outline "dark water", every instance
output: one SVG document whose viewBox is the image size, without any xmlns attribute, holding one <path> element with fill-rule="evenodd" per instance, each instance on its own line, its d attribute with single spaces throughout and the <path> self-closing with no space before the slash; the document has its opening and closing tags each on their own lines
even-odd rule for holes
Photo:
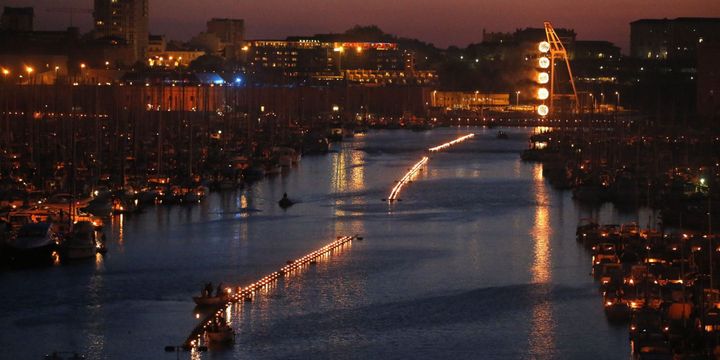
<svg viewBox="0 0 720 360">
<path fill-rule="evenodd" d="M 199 206 L 151 207 L 138 216 L 115 218 L 109 228 L 109 254 L 91 262 L 41 269 L 0 272 L 0 358 L 39 359 L 51 351 L 74 350 L 92 359 L 173 359 L 176 355 L 163 353 L 164 346 L 181 343 L 196 323 L 191 299 L 208 280 L 243 286 L 341 235 L 363 234 L 365 238 L 266 291 L 257 301 L 228 310 L 238 336 L 234 345 L 225 351 L 213 351 L 197 357 L 216 359 L 295 358 L 354 358 L 615 359 L 629 356 L 627 328 L 609 326 L 604 317 L 597 288 L 589 275 L 590 258 L 573 239 L 578 219 L 589 214 L 574 203 L 569 193 L 552 190 L 541 176 L 542 166 L 519 161 L 519 152 L 525 147 L 529 129 L 509 129 L 510 140 L 495 140 L 495 131 L 476 128 L 451 128 L 419 133 L 404 131 L 375 131 L 337 146 L 338 153 L 304 158 L 298 168 L 238 192 L 213 193 Z M 446 152 L 433 155 L 426 169 L 399 194 L 403 201 L 391 205 L 381 201 L 404 172 L 422 156 L 424 149 L 475 131 L 476 137 Z M 648 220 L 618 213 L 610 205 L 599 210 L 600 221 Z M 284 212 L 276 205 L 284 191 L 300 202 Z"/>
</svg>

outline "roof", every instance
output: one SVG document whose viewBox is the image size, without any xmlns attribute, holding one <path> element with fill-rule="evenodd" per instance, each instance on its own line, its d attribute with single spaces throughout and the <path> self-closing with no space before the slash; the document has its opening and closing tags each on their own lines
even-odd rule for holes
<svg viewBox="0 0 720 360">
<path fill-rule="evenodd" d="M 13 7 L 5 6 L 4 8 L 3 15 L 28 15 L 33 16 L 34 12 L 34 11 L 33 7 Z"/>
</svg>

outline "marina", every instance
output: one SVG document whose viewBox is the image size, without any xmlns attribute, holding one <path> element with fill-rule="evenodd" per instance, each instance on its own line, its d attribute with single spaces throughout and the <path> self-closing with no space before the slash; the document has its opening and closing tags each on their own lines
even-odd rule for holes
<svg viewBox="0 0 720 360">
<path fill-rule="evenodd" d="M 497 141 L 495 128 L 438 128 L 424 133 L 395 130 L 375 130 L 332 146 L 338 152 L 304 157 L 301 165 L 284 175 L 268 178 L 240 190 L 211 192 L 198 205 L 148 205 L 142 213 L 105 218 L 108 254 L 94 261 L 37 270 L 4 271 L 1 314 L 14 331 L 0 334 L 0 343 L 12 354 L 26 351 L 13 345 L 31 333 L 48 333 L 63 329 L 74 329 L 37 348 L 37 356 L 71 349 L 90 358 L 119 357 L 130 345 L 146 349 L 135 358 L 162 359 L 164 347 L 181 342 L 206 317 L 193 308 L 198 285 L 214 279 L 227 284 L 254 284 L 289 259 L 303 258 L 310 249 L 319 249 L 338 234 L 361 234 L 370 241 L 348 243 L 353 250 L 305 266 L 301 276 L 275 282 L 269 294 L 234 303 L 226 317 L 234 333 L 234 344 L 219 349 L 211 347 L 212 357 L 276 358 L 294 354 L 334 356 L 350 351 L 360 355 L 400 356 L 406 352 L 389 344 L 401 340 L 412 351 L 424 349 L 428 356 L 468 355 L 483 347 L 487 358 L 503 358 L 562 352 L 574 358 L 603 352 L 614 358 L 630 354 L 626 328 L 607 323 L 593 278 L 587 275 L 591 256 L 575 242 L 575 224 L 591 212 L 573 200 L 571 193 L 554 190 L 544 181 L 541 165 L 522 162 L 519 157 L 532 130 L 506 128 L 508 141 Z M 391 210 L 376 199 L 383 197 L 400 169 L 437 144 L 470 132 L 477 134 L 460 152 L 434 153 L 433 166 L 417 174 L 419 180 L 403 191 L 403 206 Z M 623 213 L 608 205 L 595 210 L 596 218 L 604 223 L 646 222 L 647 214 Z M 298 203 L 285 211 L 276 205 L 283 193 L 296 194 Z M 88 289 L 93 296 L 69 306 L 57 307 Z M 35 314 L 48 319 L 40 325 L 24 327 Z M 8 307 L 20 297 L 25 305 L 10 313 Z M 47 298 L 41 288 L 56 288 L 57 297 Z M 448 342 L 436 340 L 451 332 L 455 339 Z M 582 325 L 574 320 L 578 315 L 587 319 Z M 67 310 L 79 315 L 69 318 L 63 315 Z M 193 352 L 194 356 L 207 357 L 205 352 Z M 170 280 L 165 275 L 170 268 L 174 275 Z M 37 286 L 22 286 L 27 280 Z"/>
</svg>

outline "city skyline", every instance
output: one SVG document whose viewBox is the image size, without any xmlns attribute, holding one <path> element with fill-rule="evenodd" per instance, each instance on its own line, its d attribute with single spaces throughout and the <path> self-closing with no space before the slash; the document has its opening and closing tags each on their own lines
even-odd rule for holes
<svg viewBox="0 0 720 360">
<path fill-rule="evenodd" d="M 206 20 L 215 17 L 245 18 L 248 39 L 281 38 L 296 35 L 312 35 L 318 33 L 341 32 L 356 25 L 376 25 L 385 31 L 399 36 L 419 39 L 443 48 L 452 45 L 462 47 L 482 41 L 483 29 L 489 32 L 511 32 L 518 28 L 541 27 L 544 20 L 551 20 L 558 27 L 574 29 L 581 40 L 608 40 L 621 47 L 624 54 L 629 52 L 629 22 L 642 18 L 707 17 L 720 16 L 720 2 L 693 0 L 680 3 L 667 0 L 657 1 L 635 1 L 629 4 L 620 0 L 613 0 L 600 3 L 587 0 L 576 2 L 557 0 L 519 4 L 494 1 L 473 5 L 464 0 L 452 0 L 440 3 L 427 0 L 414 1 L 402 0 L 388 4 L 378 0 L 361 1 L 353 0 L 342 3 L 331 3 L 320 0 L 288 1 L 269 0 L 261 3 L 243 3 L 233 0 L 218 0 L 209 5 L 185 0 L 151 0 L 150 5 L 150 31 L 154 34 L 164 34 L 170 39 L 187 40 L 205 29 Z M 36 28 L 40 30 L 62 29 L 70 25 L 70 13 L 52 12 L 47 9 L 58 8 L 93 9 L 93 0 L 70 0 L 59 2 L 45 0 L 31 1 L 9 0 L 5 6 L 35 6 Z M 92 25 L 91 14 L 78 11 L 72 15 L 72 23 L 84 32 L 89 31 Z M 622 6 L 623 12 L 614 11 Z M 159 9 L 171 9 L 165 13 Z"/>
</svg>

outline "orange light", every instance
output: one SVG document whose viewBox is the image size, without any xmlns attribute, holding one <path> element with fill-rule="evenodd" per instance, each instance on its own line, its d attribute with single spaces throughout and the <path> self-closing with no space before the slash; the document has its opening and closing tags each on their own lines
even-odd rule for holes
<svg viewBox="0 0 720 360">
<path fill-rule="evenodd" d="M 547 105 L 541 104 L 543 105 L 539 105 L 537 109 L 537 113 L 541 116 L 545 116 L 548 115 L 549 111 L 549 109 Z"/>
<path fill-rule="evenodd" d="M 538 59 L 538 64 L 541 68 L 545 69 L 549 67 L 550 65 L 550 60 L 546 57 L 543 56 Z"/>
<path fill-rule="evenodd" d="M 25 71 L 29 74 L 30 74 L 35 70 L 30 66 L 26 66 L 25 69 Z"/>
<path fill-rule="evenodd" d="M 537 82 L 540 84 L 545 84 L 549 82 L 549 74 L 546 72 L 540 72 L 539 74 L 538 72 Z"/>
<path fill-rule="evenodd" d="M 544 100 L 548 98 L 549 96 L 549 91 L 545 88 L 539 88 L 537 94 L 537 98 L 541 100 Z"/>
<path fill-rule="evenodd" d="M 551 46 L 550 45 L 547 41 L 543 41 L 538 44 L 538 50 L 543 53 L 547 53 L 550 49 Z"/>
</svg>

